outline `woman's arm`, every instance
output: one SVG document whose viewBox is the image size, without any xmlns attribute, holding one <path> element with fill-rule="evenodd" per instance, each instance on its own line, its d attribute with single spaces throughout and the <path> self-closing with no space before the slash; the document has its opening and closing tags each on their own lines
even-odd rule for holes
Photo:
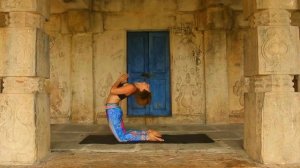
<svg viewBox="0 0 300 168">
<path fill-rule="evenodd" d="M 128 76 L 127 74 L 124 74 L 120 76 L 117 81 L 113 84 L 111 88 L 110 93 L 116 95 L 122 94 L 129 95 L 133 93 L 134 91 L 135 93 L 136 87 L 134 85 L 130 84 L 120 87 L 118 87 L 120 84 L 125 83 L 127 82 Z"/>
</svg>

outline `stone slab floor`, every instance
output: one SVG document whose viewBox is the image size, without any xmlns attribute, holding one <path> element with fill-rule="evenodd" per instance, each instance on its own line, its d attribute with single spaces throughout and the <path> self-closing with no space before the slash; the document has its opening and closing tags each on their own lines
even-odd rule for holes
<svg viewBox="0 0 300 168">
<path fill-rule="evenodd" d="M 91 168 L 95 167 L 104 168 L 167 168 L 167 167 L 174 168 L 227 168 L 232 167 L 239 168 L 243 167 L 252 168 L 300 168 L 300 164 L 295 165 L 264 165 L 256 163 L 247 157 L 242 148 L 243 134 L 243 125 L 239 124 L 223 125 L 204 125 L 162 126 L 149 126 L 149 128 L 160 130 L 164 134 L 176 134 L 199 133 L 204 133 L 216 141 L 215 143 L 205 144 L 122 144 L 108 145 L 98 144 L 80 145 L 79 142 L 89 134 L 111 134 L 107 126 L 91 125 L 51 125 L 51 152 L 48 157 L 36 165 L 30 166 L 0 166 L 6 168 L 10 167 L 17 168 L 29 167 L 42 168 L 79 168 L 84 167 Z M 143 126 L 126 126 L 128 128 L 147 129 Z"/>
</svg>

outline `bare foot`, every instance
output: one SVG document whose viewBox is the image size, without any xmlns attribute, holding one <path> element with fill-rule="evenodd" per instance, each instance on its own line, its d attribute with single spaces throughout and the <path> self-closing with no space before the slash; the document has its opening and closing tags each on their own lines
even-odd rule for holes
<svg viewBox="0 0 300 168">
<path fill-rule="evenodd" d="M 157 137 L 162 137 L 161 133 L 157 131 L 150 129 L 149 128 L 148 133 L 150 133 Z"/>
</svg>

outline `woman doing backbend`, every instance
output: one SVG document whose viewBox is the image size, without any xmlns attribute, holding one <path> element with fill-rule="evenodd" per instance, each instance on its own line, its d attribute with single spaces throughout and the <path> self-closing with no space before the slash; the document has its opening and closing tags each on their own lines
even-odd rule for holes
<svg viewBox="0 0 300 168">
<path fill-rule="evenodd" d="M 140 105 L 144 106 L 150 103 L 151 99 L 151 95 L 150 88 L 149 84 L 145 83 L 146 82 L 127 83 L 128 75 L 123 73 L 119 78 L 112 86 L 108 97 L 106 101 L 106 113 L 110 129 L 116 138 L 120 142 L 127 142 L 150 141 L 164 141 L 161 135 L 158 131 L 152 130 L 145 131 L 139 130 L 127 130 L 125 129 L 122 117 L 123 115 L 122 109 L 120 108 L 119 104 L 121 100 L 131 95 L 134 95 L 137 103 Z"/>
</svg>

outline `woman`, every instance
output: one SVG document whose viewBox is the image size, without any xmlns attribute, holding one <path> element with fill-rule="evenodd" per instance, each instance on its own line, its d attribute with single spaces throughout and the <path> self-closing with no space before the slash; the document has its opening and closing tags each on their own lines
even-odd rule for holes
<svg viewBox="0 0 300 168">
<path fill-rule="evenodd" d="M 127 142 L 150 141 L 165 141 L 161 138 L 161 134 L 159 132 L 152 130 L 145 131 L 137 130 L 133 130 L 127 131 L 125 130 L 122 118 L 123 112 L 118 103 L 123 99 L 129 96 L 135 94 L 136 102 L 140 105 L 144 106 L 150 103 L 151 100 L 150 85 L 144 82 L 139 82 L 131 84 L 127 83 L 128 75 L 123 73 L 119 78 L 112 86 L 108 97 L 106 103 L 106 113 L 110 128 L 112 132 L 116 138 L 119 142 Z"/>
</svg>

